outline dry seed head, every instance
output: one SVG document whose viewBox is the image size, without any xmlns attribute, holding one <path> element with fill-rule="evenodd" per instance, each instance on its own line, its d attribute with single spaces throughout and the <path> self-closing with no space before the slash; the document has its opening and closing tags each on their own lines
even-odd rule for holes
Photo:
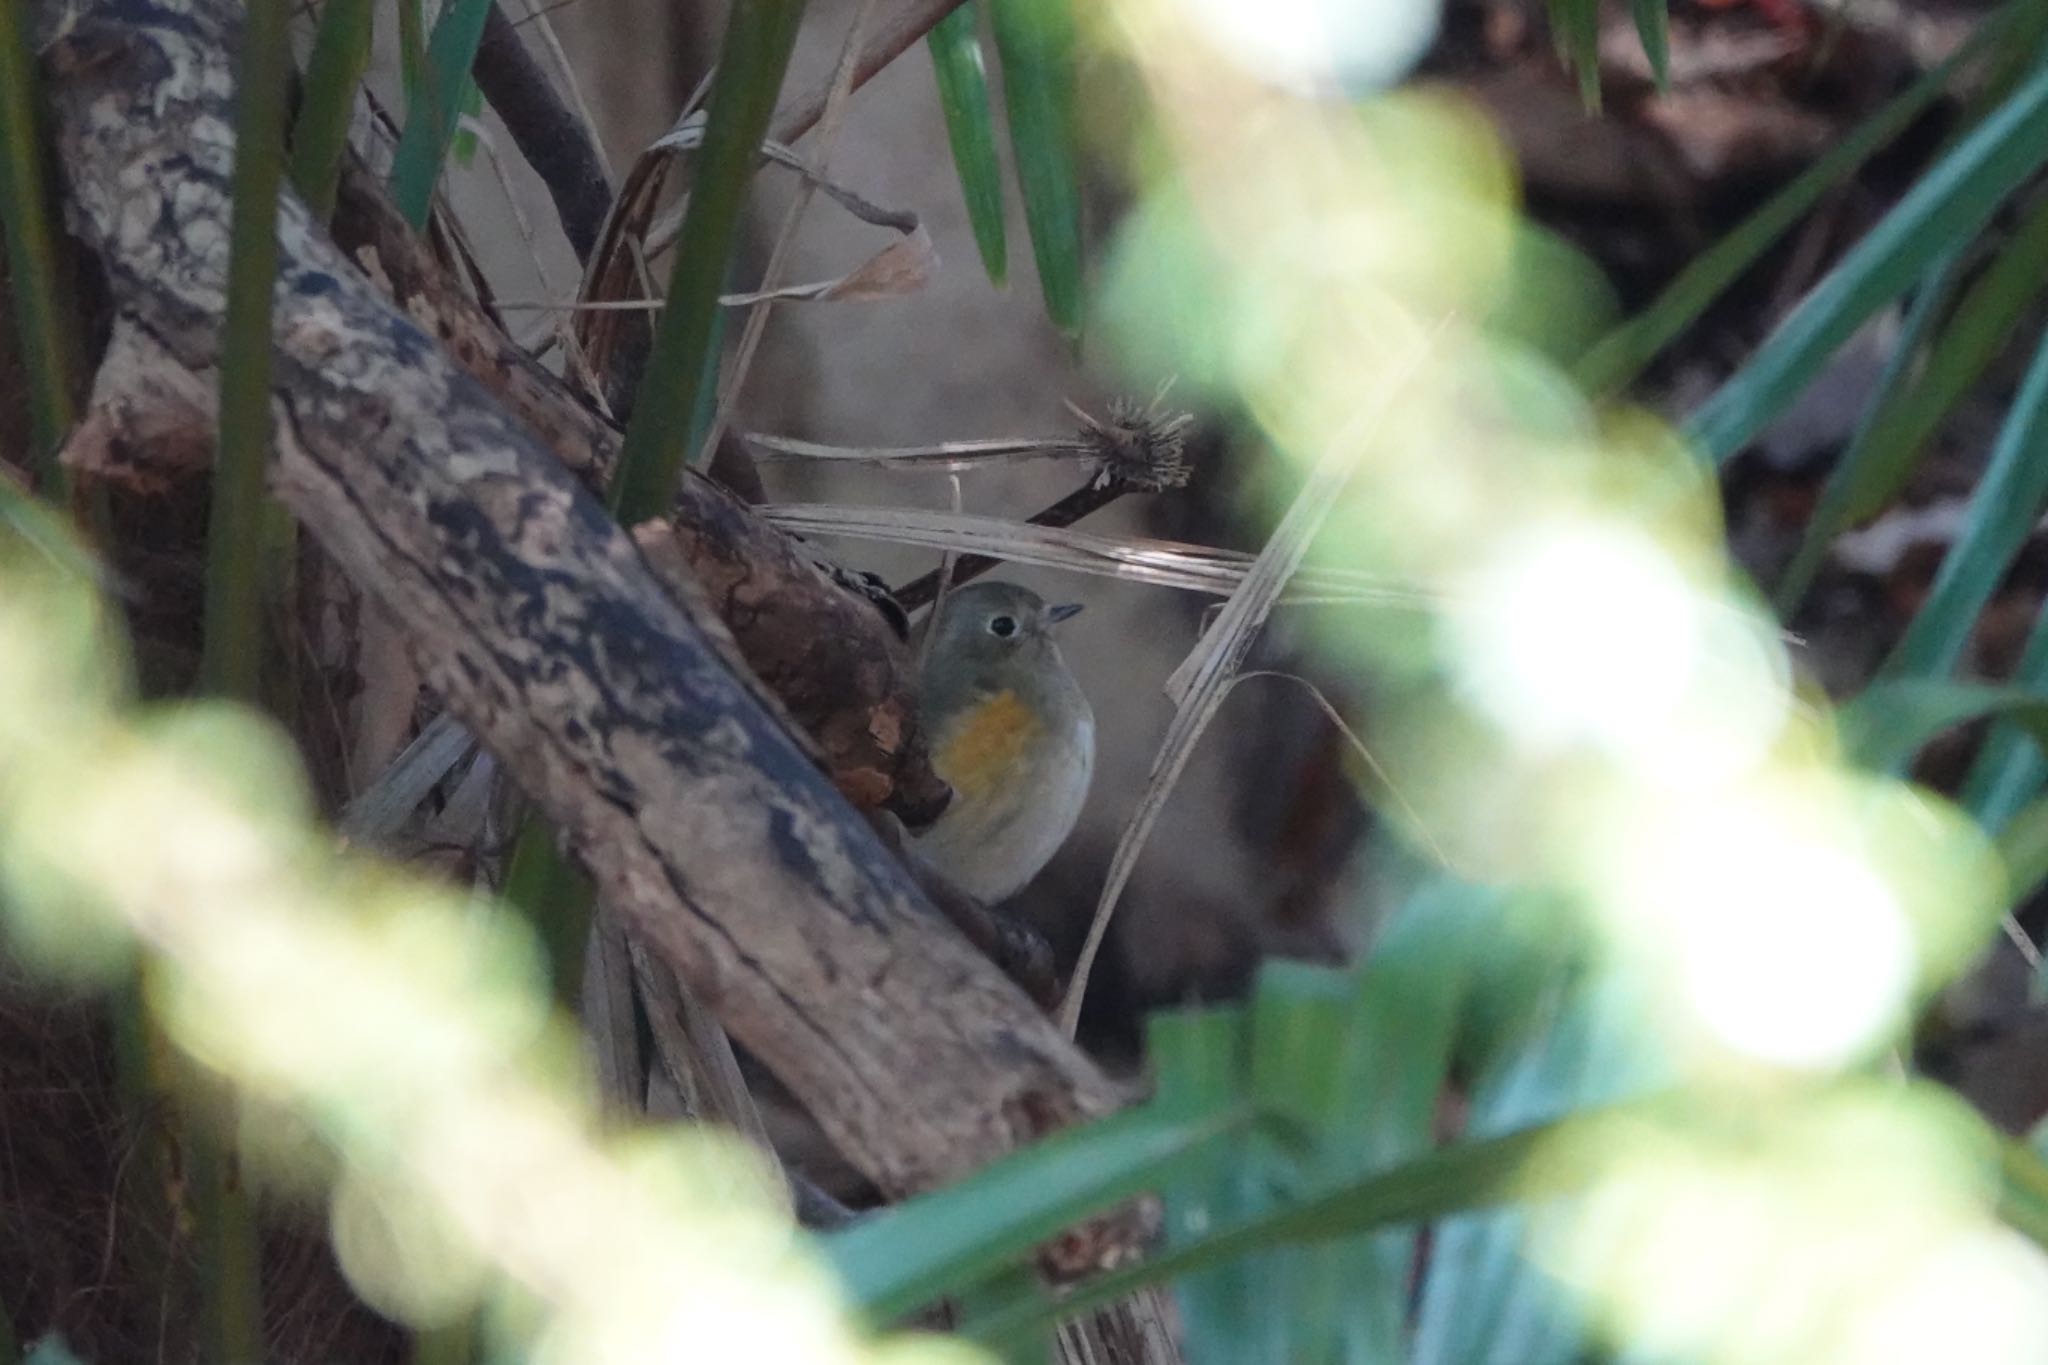
<svg viewBox="0 0 2048 1365">
<path fill-rule="evenodd" d="M 1157 491 L 1186 485 L 1190 476 L 1185 449 L 1186 432 L 1193 422 L 1192 414 L 1182 412 L 1162 417 L 1157 401 L 1144 407 L 1129 398 L 1112 399 L 1105 419 L 1097 419 L 1069 402 L 1068 408 L 1082 423 L 1080 439 L 1095 461 L 1095 487 L 1119 484 L 1140 491 Z"/>
</svg>

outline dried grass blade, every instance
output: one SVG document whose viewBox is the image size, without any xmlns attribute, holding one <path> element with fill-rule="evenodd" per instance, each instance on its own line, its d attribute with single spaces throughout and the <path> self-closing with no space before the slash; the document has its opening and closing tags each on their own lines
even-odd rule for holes
<svg viewBox="0 0 2048 1365">
<path fill-rule="evenodd" d="M 944 442 L 908 447 L 840 447 L 762 433 L 736 433 L 764 461 L 828 461 L 907 471 L 964 472 L 978 466 L 1006 464 L 1030 460 L 1094 458 L 1095 449 L 1069 436 L 1042 438 L 1000 438 Z"/>
<path fill-rule="evenodd" d="M 1237 589 L 1255 560 L 1248 554 L 1149 538 L 1104 536 L 1070 528 L 1042 526 L 977 515 L 915 509 L 833 504 L 768 504 L 758 510 L 772 523 L 801 536 L 837 536 L 939 550 L 958 550 L 1034 567 L 1061 569 L 1225 597 Z M 1415 588 L 1379 581 L 1355 571 L 1308 568 L 1279 599 L 1285 604 L 1377 604 L 1413 608 L 1431 605 L 1434 599 Z"/>
<path fill-rule="evenodd" d="M 1417 343 L 1406 364 L 1391 369 L 1381 381 L 1379 394 L 1362 411 L 1360 417 L 1340 430 L 1318 460 L 1278 526 L 1205 633 L 1165 686 L 1177 707 L 1142 797 L 1116 848 L 1096 910 L 1058 1014 L 1058 1022 L 1070 1038 L 1075 1032 L 1090 973 L 1116 906 L 1149 834 L 1203 733 L 1229 694 L 1231 681 L 1255 635 L 1279 600 L 1284 586 L 1300 568 L 1310 546 L 1361 461 L 1367 426 L 1376 420 L 1432 346 L 1424 338 Z"/>
<path fill-rule="evenodd" d="M 434 788 L 476 747 L 472 735 L 450 715 L 444 714 L 432 720 L 365 790 L 353 799 L 343 812 L 338 832 L 351 843 L 374 848 L 383 847 L 396 835 Z"/>
</svg>

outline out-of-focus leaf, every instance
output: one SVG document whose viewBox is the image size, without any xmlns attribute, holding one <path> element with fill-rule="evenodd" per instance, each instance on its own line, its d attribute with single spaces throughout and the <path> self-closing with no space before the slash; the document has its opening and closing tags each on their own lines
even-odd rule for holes
<svg viewBox="0 0 2048 1365">
<path fill-rule="evenodd" d="M 2014 330 L 2048 280 L 2048 199 L 2042 200 L 2010 234 L 2004 234 L 1983 275 L 1967 289 L 1952 318 L 1929 347 L 1927 367 L 1878 427 L 1880 449 L 1874 464 L 1884 477 L 1865 486 L 1848 510 L 1851 522 L 1873 516 L 1895 497 L 1906 481 L 1919 447 L 1932 437 L 1950 410 L 2004 350 Z"/>
<path fill-rule="evenodd" d="M 1685 431 L 1717 463 L 1741 449 L 1807 385 L 1830 356 L 1880 307 L 1905 291 L 1941 256 L 1974 237 L 2002 203 L 2048 159 L 2048 141 L 2038 134 L 2048 110 L 2048 66 L 2037 66 L 2003 103 L 1925 175 L 1778 327 L 1751 360 L 1691 415 Z"/>
<path fill-rule="evenodd" d="M 1581 386 L 1596 394 L 1608 394 L 1625 386 L 1830 191 L 1853 175 L 1870 157 L 1896 139 L 1942 94 L 1959 65 L 1981 53 L 2010 28 L 2015 6 L 1984 22 L 1958 52 L 1929 71 L 1862 122 L 1682 270 L 1645 310 L 1608 334 L 1585 354 L 1573 371 Z"/>
<path fill-rule="evenodd" d="M 56 455 L 75 418 L 72 391 L 79 349 L 70 321 L 77 314 L 60 295 L 65 274 L 59 255 L 52 194 L 42 154 L 40 83 L 29 39 L 26 8 L 17 0 L 0 0 L 0 229 L 4 229 L 6 272 L 28 385 L 28 420 L 40 480 L 46 493 L 61 494 L 67 482 Z"/>
<path fill-rule="evenodd" d="M 1527 1219 L 1516 1209 L 1450 1219 L 1436 1230 L 1428 1276 L 1417 1315 L 1413 1365 L 1450 1365 L 1454 1362 L 1495 1359 L 1537 1362 L 1565 1359 L 1580 1345 L 1578 1323 L 1550 1286 L 1522 1258 Z M 1554 981 L 1531 1031 L 1483 1071 L 1473 1099 L 1469 1131 L 1479 1136 L 1515 1131 L 1545 1120 L 1557 1120 L 1594 1100 L 1610 1098 L 1623 1087 L 1614 1033 L 1621 1024 L 1602 997 L 1568 977 Z"/>
<path fill-rule="evenodd" d="M 1501 1137 L 1462 1143 L 1294 1202 L 1243 1223 L 1221 1228 L 1139 1265 L 1093 1279 L 1047 1309 L 1018 1309 L 1011 1315 L 962 1324 L 962 1333 L 978 1340 L 998 1339 L 1022 1326 L 1028 1313 L 1049 1311 L 1064 1319 L 1117 1300 L 1147 1285 L 1180 1277 L 1261 1251 L 1354 1236 L 1492 1206 L 1511 1198 L 1548 1198 L 1578 1192 L 1595 1176 L 1595 1169 L 1565 1160 L 1535 1160 L 1578 1148 L 1588 1135 L 1638 1108 L 1629 1106 L 1583 1114 Z"/>
<path fill-rule="evenodd" d="M 86 1365 L 82 1358 L 75 1354 L 61 1336 L 53 1334 L 42 1337 L 32 1344 L 23 1360 L 22 1365 Z"/>
<path fill-rule="evenodd" d="M 2048 880 L 2048 798 L 2037 798 L 2027 804 L 2008 820 L 1998 836 L 1997 847 L 2008 873 L 2010 899 L 2015 904 L 2025 901 Z"/>
<path fill-rule="evenodd" d="M 2043 1154 L 2048 1151 L 2048 1124 L 2037 1125 L 2024 1144 L 2009 1138 L 2000 1143 L 1999 1214 L 2007 1224 L 2033 1241 L 2039 1248 L 2048 1249 L 2048 1162 L 2044 1162 Z"/>
<path fill-rule="evenodd" d="M 1631 15 L 1659 90 L 1668 89 L 1669 71 L 1668 0 L 1631 0 Z"/>
<path fill-rule="evenodd" d="M 1557 47 L 1565 62 L 1576 74 L 1581 100 L 1588 109 L 1598 110 L 1600 103 L 1600 83 L 1598 44 L 1599 0 L 1549 0 L 1549 21 Z M 1649 4 L 1658 4 L 1660 0 L 1642 0 Z"/>
<path fill-rule="evenodd" d="M 372 53 L 374 0 L 328 0 L 322 11 L 304 79 L 302 99 L 293 134 L 291 174 L 295 188 L 317 220 L 324 222 L 331 216 L 358 89 Z"/>
<path fill-rule="evenodd" d="M 278 271 L 277 208 L 283 174 L 287 84 L 291 69 L 287 0 L 254 0 L 249 6 L 237 68 L 235 157 L 232 175 L 233 210 L 219 386 L 219 422 L 208 527 L 202 677 L 210 693 L 246 701 L 258 700 L 262 677 L 266 518 L 265 475 L 271 444 L 272 299 Z"/>
<path fill-rule="evenodd" d="M 852 1300 L 875 1321 L 887 1322 L 925 1303 L 983 1283 L 1076 1220 L 1169 1179 L 1180 1162 L 1245 1120 L 1249 1111 L 1235 1105 L 1220 1113 L 1175 1113 L 1155 1104 L 1052 1138 L 948 1188 L 920 1196 L 830 1236 L 823 1247 L 842 1277 Z"/>
<path fill-rule="evenodd" d="M 1964 781 L 1959 799 L 1985 829 L 1998 832 L 2040 791 L 2048 776 L 2048 760 L 2031 736 L 2011 722 L 2000 721 L 1987 738 Z M 2011 680 L 2011 687 L 2031 693 L 2048 694 L 2048 607 L 2039 613 Z"/>
<path fill-rule="evenodd" d="M 2037 743 L 2048 744 L 2048 693 L 1957 682 L 1934 678 L 1898 677 L 1876 680 L 1838 712 L 1844 749 L 1855 762 L 1878 771 L 1893 772 L 1902 769 L 1921 748 L 1947 729 L 1987 717 L 2009 717 L 2035 736 Z"/>
<path fill-rule="evenodd" d="M 1852 509 L 1873 500 L 1880 486 L 1895 476 L 1884 464 L 1891 459 L 1904 466 L 1897 474 L 1908 473 L 1918 451 L 1903 446 L 1890 431 L 1899 407 L 1907 402 L 1926 337 L 1947 306 L 1966 253 L 1955 249 L 1936 262 L 1916 289 L 1894 345 L 1872 395 L 1866 401 L 1849 444 L 1831 471 L 1799 545 L 1774 591 L 1774 603 L 1781 619 L 1790 621 L 1823 564 L 1836 535 L 1853 521 Z"/>
<path fill-rule="evenodd" d="M 1950 320 L 1927 349 L 1925 368 L 1908 383 L 1881 384 L 1877 406 L 1863 432 L 1831 476 L 1827 491 L 1808 527 L 1780 597 L 1795 588 L 1801 593 L 1824 557 L 1829 542 L 1846 527 L 1874 515 L 1898 495 L 1933 436 L 1954 407 L 2006 347 L 2014 329 L 2048 283 L 2048 200 L 2041 202 L 2002 244 L 1981 277 L 1969 288 Z"/>
<path fill-rule="evenodd" d="M 2048 501 L 2048 461 L 2038 457 L 2044 439 L 2048 439 L 2048 341 L 2039 348 L 2002 427 L 1986 471 L 1972 497 L 1964 528 L 1946 554 L 1930 592 L 1882 670 L 1889 676 L 1939 677 L 1952 671 L 1980 615 Z"/>
<path fill-rule="evenodd" d="M 408 94 L 418 93 L 408 107 L 405 125 L 395 152 L 390 182 L 395 202 L 409 223 L 416 229 L 425 226 L 435 188 L 454 137 L 470 72 L 493 0 L 452 0 L 436 22 L 427 44 L 424 73 L 416 88 L 409 83 Z M 401 0 L 401 16 L 409 0 Z"/>
<path fill-rule="evenodd" d="M 1078 339 L 1083 326 L 1084 300 L 1080 189 L 1073 120 L 1074 38 L 1071 0 L 990 0 L 994 40 L 1001 61 L 1011 144 L 1047 315 L 1069 338 Z"/>
<path fill-rule="evenodd" d="M 979 11 L 974 4 L 963 4 L 933 28 L 927 40 L 951 150 L 968 217 L 986 273 L 993 284 L 1004 284 L 1007 273 L 1007 250 L 1001 164 L 996 150 L 994 119 L 978 28 Z"/>
</svg>

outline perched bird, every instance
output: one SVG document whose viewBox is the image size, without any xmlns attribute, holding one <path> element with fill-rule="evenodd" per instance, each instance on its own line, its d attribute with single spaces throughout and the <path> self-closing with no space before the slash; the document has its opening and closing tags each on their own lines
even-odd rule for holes
<svg viewBox="0 0 2048 1365">
<path fill-rule="evenodd" d="M 1078 817 L 1090 783 L 1094 753 L 1094 721 L 1090 705 L 1052 638 L 1052 628 L 1081 610 L 1078 605 L 1047 605 L 1037 594 L 1011 583 L 982 581 L 952 592 L 934 624 L 921 677 L 921 715 L 936 772 L 953 787 L 954 797 L 938 820 L 915 840 L 916 853 L 951 884 L 988 905 L 1019 892 L 1042 869 L 1069 835 Z"/>
</svg>

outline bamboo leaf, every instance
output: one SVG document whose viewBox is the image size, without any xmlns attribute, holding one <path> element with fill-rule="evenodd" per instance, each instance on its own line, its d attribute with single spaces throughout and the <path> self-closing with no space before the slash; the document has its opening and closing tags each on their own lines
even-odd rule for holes
<svg viewBox="0 0 2048 1365">
<path fill-rule="evenodd" d="M 2048 462 L 2037 457 L 2048 432 L 2048 340 L 2039 347 L 2004 422 L 1985 473 L 1973 495 L 1964 528 L 1945 556 L 1928 596 L 1883 668 L 1887 676 L 1944 676 L 1953 669 L 1981 611 L 2048 502 Z"/>
<path fill-rule="evenodd" d="M 888 1322 L 920 1305 L 984 1282 L 1077 1219 L 1154 1186 L 1171 1175 L 1177 1163 L 1244 1120 L 1243 1110 L 1188 1115 L 1154 1104 L 1045 1141 L 951 1187 L 920 1196 L 832 1235 L 823 1245 L 828 1258 L 839 1271 L 851 1299 L 875 1322 Z"/>
<path fill-rule="evenodd" d="M 5 268 L 28 384 L 28 411 L 31 443 L 44 492 L 62 497 L 68 481 L 56 456 L 77 415 L 72 401 L 80 351 L 70 320 L 78 313 L 62 295 L 66 273 L 59 252 L 51 184 L 44 161 L 40 84 L 30 44 L 26 10 L 19 0 L 0 0 L 0 229 L 4 229 Z"/>
<path fill-rule="evenodd" d="M 1074 144 L 1073 99 L 1074 34 L 1071 0 L 990 0 L 994 39 L 1002 66 L 1011 145 L 1047 316 L 1071 339 L 1078 340 L 1083 328 L 1084 297 L 1079 170 Z"/>
<path fill-rule="evenodd" d="M 978 27 L 978 10 L 973 4 L 963 4 L 933 28 L 927 39 L 950 147 L 972 231 L 988 278 L 1000 287 L 1007 277 L 1006 225 L 1001 164 L 996 150 L 994 121 Z"/>
<path fill-rule="evenodd" d="M 2048 114 L 2048 66 L 2037 66 L 2011 95 L 1920 180 L 1783 322 L 1750 361 L 1692 414 L 1686 425 L 1688 435 L 1717 463 L 1742 448 L 1803 389 L 1825 362 L 1874 311 L 1906 290 L 1937 258 L 1978 233 L 1999 205 L 2048 159 L 2048 141 L 2039 136 L 2040 121 Z"/>
<path fill-rule="evenodd" d="M 417 230 L 425 225 L 436 186 L 457 129 L 458 115 L 492 0 L 450 0 L 429 37 L 417 87 L 408 79 L 409 102 L 405 126 L 395 152 L 390 181 L 394 199 L 407 221 Z M 405 22 L 406 6 L 414 0 L 401 0 L 401 22 Z"/>
<path fill-rule="evenodd" d="M 1634 1105 L 1580 1115 L 1500 1137 L 1462 1143 L 1223 1228 L 1138 1265 L 1091 1280 L 1046 1310 L 1028 1306 L 961 1325 L 962 1334 L 976 1340 L 999 1340 L 1032 1324 L 1036 1313 L 1050 1312 L 1066 1319 L 1120 1299 L 1136 1290 L 1271 1248 L 1359 1235 L 1394 1226 L 1418 1223 L 1500 1203 L 1505 1199 L 1551 1197 L 1583 1190 L 1595 1174 L 1591 1167 L 1568 1161 L 1534 1162 L 1539 1155 L 1573 1151 L 1585 1136 L 1645 1106 Z"/>
<path fill-rule="evenodd" d="M 1225 1109 L 1245 1092 L 1250 1034 L 1247 1011 L 1239 1006 L 1176 1010 L 1148 1019 L 1146 1052 L 1158 1077 L 1158 1103 L 1192 1115 Z M 1240 1131 L 1184 1164 L 1177 1178 L 1162 1183 L 1168 1246 L 1197 1241 L 1214 1227 L 1238 1222 L 1268 1207 L 1263 1188 L 1272 1174 L 1261 1164 L 1265 1152 Z M 1260 1341 L 1261 1291 L 1255 1268 L 1243 1261 L 1214 1265 L 1188 1275 L 1176 1288 L 1191 1363 L 1198 1365 L 1217 1360 L 1285 1357 L 1285 1341 Z"/>
<path fill-rule="evenodd" d="M 370 58 L 375 0 L 326 0 L 307 65 L 302 102 L 293 135 L 291 173 L 293 185 L 316 219 L 324 222 L 331 216 L 357 94 Z"/>
</svg>

